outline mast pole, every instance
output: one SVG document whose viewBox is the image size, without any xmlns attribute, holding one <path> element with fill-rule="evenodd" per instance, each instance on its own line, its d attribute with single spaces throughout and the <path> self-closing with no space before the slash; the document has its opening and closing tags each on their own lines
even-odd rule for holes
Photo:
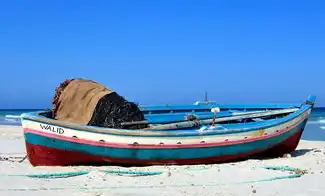
<svg viewBox="0 0 325 196">
<path fill-rule="evenodd" d="M 208 102 L 208 96 L 206 91 L 205 94 L 205 102 Z"/>
</svg>

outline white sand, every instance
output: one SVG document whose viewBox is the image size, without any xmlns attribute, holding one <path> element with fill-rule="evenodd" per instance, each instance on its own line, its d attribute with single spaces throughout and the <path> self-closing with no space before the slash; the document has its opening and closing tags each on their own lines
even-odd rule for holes
<svg viewBox="0 0 325 196">
<path fill-rule="evenodd" d="M 251 160 L 226 164 L 183 166 L 158 166 L 134 168 L 124 168 L 115 166 L 95 167 L 32 167 L 29 163 L 27 159 L 22 162 L 18 162 L 21 158 L 25 156 L 25 145 L 21 127 L 4 126 L 0 126 L 0 196 L 15 195 L 23 195 L 28 196 L 46 194 L 47 196 L 62 195 L 76 195 L 80 196 L 87 195 L 118 195 L 122 196 L 137 195 L 201 195 L 213 196 L 218 195 L 259 195 L 263 196 L 274 195 L 281 195 L 285 196 L 294 195 L 315 195 L 325 196 L 325 142 L 319 142 L 301 141 L 297 151 L 293 153 L 291 158 L 283 158 L 264 160 Z M 259 167 L 268 165 L 285 166 L 295 167 L 307 170 L 307 174 L 297 178 L 252 183 L 234 184 L 236 182 L 242 182 L 252 180 L 258 180 L 278 176 L 289 175 L 290 172 L 269 170 Z M 47 178 L 43 179 L 20 176 L 8 176 L 8 174 L 47 173 L 76 171 L 91 170 L 88 174 L 72 177 L 51 179 Z M 164 173 L 152 176 L 133 176 L 106 174 L 100 171 L 104 169 L 109 170 L 156 171 L 163 171 Z M 219 183 L 225 183 L 223 186 Z M 60 190 L 53 190 L 56 188 Z"/>
</svg>

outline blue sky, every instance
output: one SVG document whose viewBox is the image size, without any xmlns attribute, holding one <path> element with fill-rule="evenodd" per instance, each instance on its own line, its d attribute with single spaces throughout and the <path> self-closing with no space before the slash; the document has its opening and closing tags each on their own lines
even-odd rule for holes
<svg viewBox="0 0 325 196">
<path fill-rule="evenodd" d="M 131 101 L 143 103 L 190 103 L 204 98 L 204 92 L 208 90 L 210 99 L 221 103 L 274 102 L 300 102 L 305 100 L 310 93 L 317 96 L 318 105 L 325 105 L 325 66 L 325 1 L 276 0 L 272 1 L 233 1 L 229 0 L 219 1 L 162 0 L 134 1 L 69 1 L 65 0 L 47 1 L 20 1 L 12 0 L 0 2 L 0 88 L 1 92 L 0 108 L 36 108 L 51 107 L 51 100 L 56 86 L 66 78 L 83 77 L 95 80 L 108 86 Z"/>
</svg>

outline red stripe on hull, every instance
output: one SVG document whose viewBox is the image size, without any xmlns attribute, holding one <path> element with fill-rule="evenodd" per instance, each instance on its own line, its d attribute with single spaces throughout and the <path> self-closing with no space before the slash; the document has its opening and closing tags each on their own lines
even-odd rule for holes
<svg viewBox="0 0 325 196">
<path fill-rule="evenodd" d="M 34 166 L 62 166 L 75 165 L 98 164 L 113 163 L 131 165 L 154 165 L 187 164 L 197 164 L 218 163 L 245 158 L 251 155 L 261 154 L 266 155 L 276 155 L 278 156 L 285 153 L 289 153 L 295 150 L 298 144 L 303 131 L 304 130 L 300 130 L 289 138 L 282 142 L 278 144 L 267 149 L 263 149 L 240 154 L 205 158 L 188 159 L 166 160 L 144 160 L 124 159 L 120 159 L 108 157 L 98 156 L 72 151 L 58 149 L 37 145 L 31 144 L 26 141 L 26 148 L 28 156 L 30 163 Z"/>
</svg>

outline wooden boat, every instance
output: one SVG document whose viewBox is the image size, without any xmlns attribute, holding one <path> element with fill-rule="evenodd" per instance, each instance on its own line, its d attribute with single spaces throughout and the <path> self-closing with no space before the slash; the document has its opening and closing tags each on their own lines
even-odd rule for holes
<svg viewBox="0 0 325 196">
<path fill-rule="evenodd" d="M 190 105 L 152 105 L 140 106 L 141 111 L 145 114 L 146 122 L 135 122 L 125 123 L 126 128 L 129 124 L 140 123 L 147 123 L 152 126 L 141 130 L 102 128 L 60 121 L 49 118 L 51 111 L 25 113 L 21 116 L 26 144 L 26 149 L 29 161 L 34 166 L 56 166 L 102 164 L 153 165 L 158 164 L 197 164 L 216 163 L 235 160 L 255 155 L 279 156 L 294 151 L 298 144 L 316 99 L 313 95 L 309 97 L 303 104 L 265 104 L 227 105 L 210 102 L 200 102 Z"/>
</svg>

